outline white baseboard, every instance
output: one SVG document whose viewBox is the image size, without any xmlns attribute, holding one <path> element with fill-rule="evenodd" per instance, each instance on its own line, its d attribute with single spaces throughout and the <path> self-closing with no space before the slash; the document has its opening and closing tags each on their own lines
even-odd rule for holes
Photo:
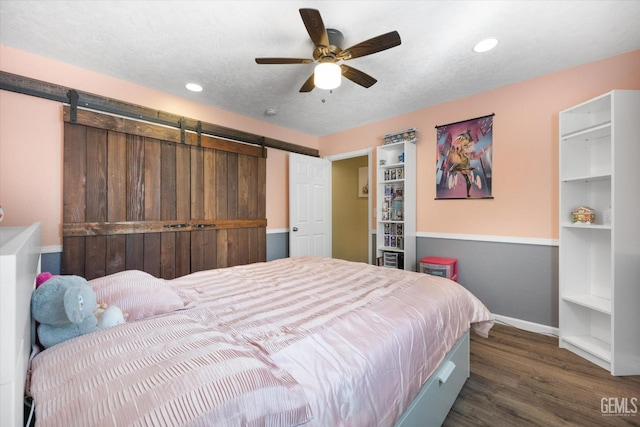
<svg viewBox="0 0 640 427">
<path fill-rule="evenodd" d="M 544 325 L 528 321 L 492 313 L 492 317 L 497 323 L 501 323 L 531 332 L 555 336 L 559 336 L 559 329 L 555 327 Z"/>
</svg>

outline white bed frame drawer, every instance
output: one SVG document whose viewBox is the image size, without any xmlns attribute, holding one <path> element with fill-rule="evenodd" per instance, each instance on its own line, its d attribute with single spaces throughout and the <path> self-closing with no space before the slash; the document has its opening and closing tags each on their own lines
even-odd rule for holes
<svg viewBox="0 0 640 427">
<path fill-rule="evenodd" d="M 470 373 L 469 358 L 469 330 L 458 341 L 454 347 L 447 355 L 438 368 L 428 380 L 418 395 L 398 422 L 395 427 L 428 427 L 441 426 Z"/>
</svg>

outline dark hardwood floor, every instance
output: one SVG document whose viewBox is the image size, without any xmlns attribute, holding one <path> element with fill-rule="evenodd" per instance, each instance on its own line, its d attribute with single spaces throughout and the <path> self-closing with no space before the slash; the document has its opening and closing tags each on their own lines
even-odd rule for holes
<svg viewBox="0 0 640 427">
<path fill-rule="evenodd" d="M 550 336 L 527 332 L 508 326 L 497 324 L 491 329 L 488 340 L 471 333 L 471 374 L 443 425 L 448 427 L 485 426 L 497 427 L 534 426 L 640 426 L 640 376 L 614 377 L 607 371 L 558 346 L 558 338 Z M 626 400 L 628 414 L 624 416 L 618 415 Z M 602 398 L 606 399 L 604 409 L 610 415 L 603 415 Z"/>
</svg>

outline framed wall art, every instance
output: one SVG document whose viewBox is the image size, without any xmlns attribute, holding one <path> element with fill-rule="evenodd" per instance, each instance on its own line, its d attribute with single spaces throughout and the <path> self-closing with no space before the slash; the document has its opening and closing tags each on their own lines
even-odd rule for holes
<svg viewBox="0 0 640 427">
<path fill-rule="evenodd" d="M 360 167 L 358 170 L 358 181 L 359 185 L 358 190 L 358 197 L 363 198 L 367 198 L 369 193 L 368 172 L 368 167 Z"/>
<path fill-rule="evenodd" d="M 493 120 L 494 114 L 485 116 L 440 126 L 436 126 L 437 134 L 436 173 L 436 199 L 492 199 L 492 142 Z"/>
</svg>

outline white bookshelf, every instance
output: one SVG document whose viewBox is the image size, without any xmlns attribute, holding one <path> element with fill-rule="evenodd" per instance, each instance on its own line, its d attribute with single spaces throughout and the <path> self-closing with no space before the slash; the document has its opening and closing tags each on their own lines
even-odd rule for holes
<svg viewBox="0 0 640 427">
<path fill-rule="evenodd" d="M 640 160 L 640 91 L 616 90 L 563 111 L 559 114 L 560 184 L 559 313 L 560 347 L 568 349 L 616 375 L 640 375 L 640 369 L 640 242 L 640 192 L 637 172 Z M 596 211 L 596 224 L 571 223 L 571 212 L 579 206 L 588 206 Z M 610 206 L 612 213 L 610 223 L 603 223 L 603 211 Z"/>
<path fill-rule="evenodd" d="M 384 145 L 377 147 L 377 172 L 376 176 L 377 192 L 377 209 L 376 213 L 377 231 L 376 249 L 378 259 L 382 260 L 382 265 L 390 267 L 401 267 L 406 270 L 417 271 L 416 253 L 416 147 L 414 142 L 398 142 Z M 397 258 L 398 266 L 392 261 Z"/>
</svg>

